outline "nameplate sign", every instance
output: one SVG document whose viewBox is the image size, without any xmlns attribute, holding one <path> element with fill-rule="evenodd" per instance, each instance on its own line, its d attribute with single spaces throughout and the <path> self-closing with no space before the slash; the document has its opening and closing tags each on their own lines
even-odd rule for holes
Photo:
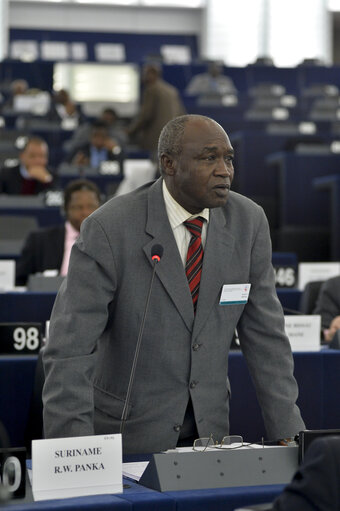
<svg viewBox="0 0 340 511">
<path fill-rule="evenodd" d="M 298 286 L 299 290 L 303 290 L 308 282 L 317 281 L 324 281 L 330 278 L 340 275 L 340 262 L 321 262 L 319 263 L 300 263 L 298 267 Z"/>
<path fill-rule="evenodd" d="M 0 337 L 1 341 L 0 346 L 0 354 L 4 355 L 17 355 L 30 354 L 28 355 L 38 354 L 42 343 L 42 323 L 0 323 Z"/>
<path fill-rule="evenodd" d="M 13 290 L 15 283 L 15 260 L 0 260 L 0 290 L 8 291 L 9 290 Z"/>
<path fill-rule="evenodd" d="M 102 161 L 100 165 L 99 170 L 100 174 L 105 175 L 119 175 L 121 171 L 120 163 L 117 161 Z"/>
<path fill-rule="evenodd" d="M 288 316 L 285 316 L 285 329 L 291 345 L 292 351 L 318 351 L 320 348 L 321 322 L 321 316 L 317 315 L 292 315 Z"/>
<path fill-rule="evenodd" d="M 120 434 L 105 435 L 39 440 L 32 440 L 32 488 L 34 500 L 58 499 L 90 495 L 119 493 L 123 491 L 122 482 L 122 442 Z"/>
<path fill-rule="evenodd" d="M 78 127 L 79 123 L 78 118 L 74 117 L 69 117 L 61 120 L 61 128 L 66 131 L 69 131 L 74 130 Z"/>
</svg>

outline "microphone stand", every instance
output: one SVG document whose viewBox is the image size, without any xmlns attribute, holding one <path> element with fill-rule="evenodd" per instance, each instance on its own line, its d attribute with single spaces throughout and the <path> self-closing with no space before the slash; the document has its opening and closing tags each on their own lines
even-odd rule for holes
<svg viewBox="0 0 340 511">
<path fill-rule="evenodd" d="M 130 376 L 127 391 L 124 405 L 121 417 L 120 426 L 120 433 L 123 435 L 126 420 L 128 412 L 128 408 L 130 400 L 131 393 L 134 380 L 137 363 L 143 334 L 145 321 L 149 305 L 154 277 L 155 275 L 156 264 L 160 259 L 159 255 L 152 256 L 153 264 L 153 270 L 146 303 L 139 332 L 134 355 Z"/>
</svg>

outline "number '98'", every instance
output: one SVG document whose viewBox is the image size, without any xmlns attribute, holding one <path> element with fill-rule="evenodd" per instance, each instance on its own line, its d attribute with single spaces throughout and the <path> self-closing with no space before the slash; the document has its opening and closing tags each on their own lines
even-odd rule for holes
<svg viewBox="0 0 340 511">
<path fill-rule="evenodd" d="M 16 327 L 13 333 L 14 348 L 19 351 L 26 348 L 30 350 L 36 350 L 39 346 L 39 332 L 38 328 L 34 327 L 30 327 L 26 330 L 22 327 Z"/>
</svg>

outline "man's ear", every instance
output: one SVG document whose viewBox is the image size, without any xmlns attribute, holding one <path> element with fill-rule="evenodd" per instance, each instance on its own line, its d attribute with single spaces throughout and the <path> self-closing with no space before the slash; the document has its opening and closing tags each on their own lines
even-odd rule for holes
<svg viewBox="0 0 340 511">
<path fill-rule="evenodd" d="M 167 154 L 162 154 L 161 159 L 162 169 L 164 174 L 167 175 L 171 176 L 175 174 L 176 172 L 176 163 L 175 159 L 171 156 Z"/>
</svg>

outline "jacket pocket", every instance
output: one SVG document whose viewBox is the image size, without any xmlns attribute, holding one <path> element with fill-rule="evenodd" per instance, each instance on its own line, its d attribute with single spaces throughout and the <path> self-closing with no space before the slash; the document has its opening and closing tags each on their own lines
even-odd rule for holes
<svg viewBox="0 0 340 511">
<path fill-rule="evenodd" d="M 100 412 L 116 419 L 120 420 L 122 415 L 124 406 L 125 404 L 125 400 L 113 394 L 94 385 L 94 408 Z M 128 406 L 128 410 L 127 417 L 130 416 L 133 405 L 130 403 Z"/>
</svg>

